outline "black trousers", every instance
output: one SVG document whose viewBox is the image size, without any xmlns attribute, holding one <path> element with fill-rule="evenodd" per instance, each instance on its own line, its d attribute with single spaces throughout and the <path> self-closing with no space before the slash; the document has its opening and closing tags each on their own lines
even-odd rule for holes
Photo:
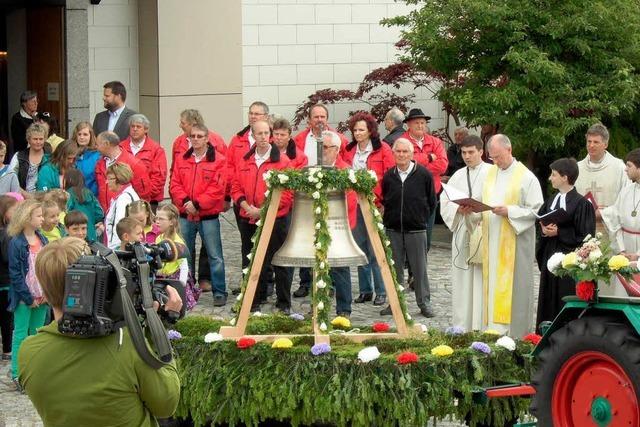
<svg viewBox="0 0 640 427">
<path fill-rule="evenodd" d="M 276 307 L 283 309 L 291 307 L 291 286 L 292 278 L 291 269 L 287 267 L 276 266 L 272 266 L 271 262 L 274 254 L 279 250 L 286 238 L 288 230 L 288 224 L 287 217 L 282 217 L 275 220 L 274 226 L 261 271 L 256 294 L 253 303 L 253 307 L 257 307 L 262 300 L 266 297 L 267 287 L 271 274 L 271 269 L 275 274 L 275 284 L 277 300 Z M 238 224 L 241 236 L 242 267 L 245 268 L 249 265 L 249 261 L 246 256 L 250 253 L 253 246 L 251 239 L 257 228 L 256 224 L 252 224 L 247 220 L 241 217 Z"/>
<path fill-rule="evenodd" d="M 11 353 L 12 343 L 13 321 L 13 313 L 7 310 L 9 303 L 9 290 L 0 290 L 0 332 L 2 344 L 2 353 Z"/>
</svg>

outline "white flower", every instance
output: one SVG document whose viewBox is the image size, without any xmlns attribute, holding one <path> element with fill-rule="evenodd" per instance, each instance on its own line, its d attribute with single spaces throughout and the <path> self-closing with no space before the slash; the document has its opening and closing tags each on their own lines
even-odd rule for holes
<svg viewBox="0 0 640 427">
<path fill-rule="evenodd" d="M 264 181 L 268 181 L 272 174 L 272 170 L 269 170 L 263 174 L 263 179 Z"/>
<path fill-rule="evenodd" d="M 351 168 L 348 173 L 348 178 L 351 182 L 355 184 L 357 181 L 357 179 L 354 171 Z"/>
<path fill-rule="evenodd" d="M 256 226 L 260 227 L 262 224 L 262 223 L 260 219 L 256 222 Z"/>
<path fill-rule="evenodd" d="M 320 197 L 320 193 L 317 191 L 316 191 L 312 193 L 312 197 L 315 199 L 319 199 Z"/>
<path fill-rule="evenodd" d="M 372 178 L 377 181 L 378 179 L 377 175 L 374 170 L 369 170 L 367 171 Z"/>
<path fill-rule="evenodd" d="M 266 180 L 265 179 L 265 184 L 267 188 L 270 188 L 271 184 L 270 181 Z"/>
<path fill-rule="evenodd" d="M 270 190 L 267 189 L 264 194 L 265 197 L 268 197 L 270 193 Z"/>
<path fill-rule="evenodd" d="M 316 283 L 316 287 L 319 289 L 324 289 L 326 287 L 326 283 L 321 279 L 319 279 Z"/>
<path fill-rule="evenodd" d="M 319 265 L 320 270 L 321 269 L 324 269 L 325 267 L 325 262 L 323 261 L 321 261 Z"/>
<path fill-rule="evenodd" d="M 600 249 L 599 248 L 594 250 L 589 253 L 589 260 L 594 261 L 598 260 L 601 256 L 602 258 L 602 253 Z"/>
<path fill-rule="evenodd" d="M 367 347 L 361 350 L 358 354 L 358 358 L 361 362 L 366 363 L 370 362 L 380 357 L 380 353 L 376 346 L 371 346 L 373 347 Z"/>
<path fill-rule="evenodd" d="M 385 240 L 385 243 L 384 241 L 385 246 L 390 246 L 391 242 L 390 244 L 390 240 Z"/>
<path fill-rule="evenodd" d="M 322 172 L 320 170 L 317 174 L 318 179 L 319 178 L 322 178 L 324 176 Z"/>
<path fill-rule="evenodd" d="M 249 271 L 248 267 L 243 269 L 242 270 L 243 275 L 249 274 L 248 273 Z"/>
<path fill-rule="evenodd" d="M 383 223 L 379 222 L 378 221 L 377 226 L 381 231 L 382 229 L 383 231 L 384 227 Z"/>
<path fill-rule="evenodd" d="M 318 206 L 317 208 L 316 206 L 315 213 L 315 214 L 319 214 L 318 215 L 322 213 L 322 210 L 320 206 Z"/>
<path fill-rule="evenodd" d="M 308 178 L 308 180 L 310 183 L 314 183 L 318 181 L 314 178 L 314 177 L 310 175 Z"/>
<path fill-rule="evenodd" d="M 496 341 L 496 345 L 497 345 L 506 349 L 510 351 L 514 351 L 516 349 L 516 345 L 515 341 L 511 338 L 507 336 L 502 336 Z"/>
<path fill-rule="evenodd" d="M 405 288 L 401 285 L 398 285 L 398 289 L 400 292 L 404 291 Z"/>
<path fill-rule="evenodd" d="M 319 325 L 319 329 L 322 331 L 326 331 L 327 330 L 327 326 L 325 322 L 322 322 L 320 326 Z"/>
<path fill-rule="evenodd" d="M 601 239 L 602 237 L 602 233 L 600 232 L 596 232 L 596 239 Z"/>
<path fill-rule="evenodd" d="M 428 331 L 427 326 L 423 324 L 420 324 L 421 331 L 424 333 L 427 333 Z"/>
<path fill-rule="evenodd" d="M 592 237 L 591 233 L 590 235 L 589 233 L 583 240 L 583 242 L 585 242 L 589 241 Z"/>
<path fill-rule="evenodd" d="M 237 295 L 236 299 L 237 301 L 241 301 L 243 296 L 243 294 L 241 293 Z"/>
<path fill-rule="evenodd" d="M 317 188 L 315 189 L 321 189 L 323 185 L 322 184 L 321 182 L 318 182 L 315 187 Z"/>
<path fill-rule="evenodd" d="M 411 315 L 407 313 L 406 316 L 406 320 L 410 320 L 413 318 L 410 316 Z"/>
<path fill-rule="evenodd" d="M 380 211 L 376 208 L 374 208 L 373 211 L 374 216 L 379 217 L 380 217 Z"/>
<path fill-rule="evenodd" d="M 553 273 L 561 266 L 564 255 L 562 252 L 555 252 L 549 259 L 547 263 L 547 267 L 550 272 Z"/>
<path fill-rule="evenodd" d="M 255 311 L 257 312 L 252 313 L 252 316 L 257 317 L 262 317 L 263 315 L 264 314 L 259 311 Z"/>
<path fill-rule="evenodd" d="M 223 337 L 218 333 L 210 332 L 205 335 L 204 340 L 205 343 L 210 343 L 220 341 L 224 340 L 223 339 Z"/>
<path fill-rule="evenodd" d="M 317 305 L 317 309 L 320 311 L 324 309 L 324 304 L 321 300 Z"/>
<path fill-rule="evenodd" d="M 320 242 L 318 242 L 315 244 L 315 248 L 319 250 L 323 247 L 322 246 Z"/>
<path fill-rule="evenodd" d="M 392 259 L 390 259 L 390 265 L 394 265 L 395 263 L 396 262 Z"/>
<path fill-rule="evenodd" d="M 250 260 L 252 259 L 252 255 L 254 254 L 250 253 L 247 255 L 247 259 Z"/>
<path fill-rule="evenodd" d="M 232 318 L 229 323 L 230 323 L 230 325 L 234 326 L 236 323 L 236 318 Z"/>
<path fill-rule="evenodd" d="M 315 224 L 315 229 L 318 230 L 321 228 L 321 224 L 319 222 Z"/>
<path fill-rule="evenodd" d="M 286 183 L 289 179 L 289 177 L 285 174 L 279 173 L 277 176 L 281 184 L 282 184 Z"/>
</svg>

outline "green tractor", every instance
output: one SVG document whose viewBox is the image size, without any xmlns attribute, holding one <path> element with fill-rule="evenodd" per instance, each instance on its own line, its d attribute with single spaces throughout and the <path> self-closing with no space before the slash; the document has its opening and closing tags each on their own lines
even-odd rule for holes
<svg viewBox="0 0 640 427">
<path fill-rule="evenodd" d="M 530 384 L 489 388 L 484 391 L 484 395 L 489 398 L 532 395 L 531 413 L 537 417 L 537 423 L 526 423 L 519 426 L 562 427 L 640 427 L 640 285 L 617 276 L 631 297 L 598 297 L 592 302 L 586 302 L 575 297 L 567 298 L 563 309 L 553 322 L 543 326 L 543 338 L 531 354 L 537 358 L 537 369 Z"/>
</svg>

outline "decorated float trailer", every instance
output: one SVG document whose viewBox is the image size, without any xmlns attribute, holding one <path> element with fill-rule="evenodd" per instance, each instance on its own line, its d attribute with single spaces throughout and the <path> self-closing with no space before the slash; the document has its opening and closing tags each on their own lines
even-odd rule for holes
<svg viewBox="0 0 640 427">
<path fill-rule="evenodd" d="M 493 398 L 532 395 L 531 413 L 537 417 L 537 423 L 524 423 L 519 426 L 564 427 L 639 427 L 640 421 L 640 287 L 633 281 L 617 275 L 630 296 L 626 298 L 610 297 L 595 297 L 594 301 L 584 301 L 577 298 L 567 298 L 564 308 L 553 322 L 543 326 L 543 338 L 531 354 L 537 359 L 537 368 L 530 384 L 524 384 L 490 388 L 483 390 L 482 397 Z"/>
</svg>

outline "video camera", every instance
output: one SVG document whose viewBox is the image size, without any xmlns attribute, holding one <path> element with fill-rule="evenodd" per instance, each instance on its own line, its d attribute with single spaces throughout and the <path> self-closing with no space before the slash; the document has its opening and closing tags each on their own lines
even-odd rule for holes
<svg viewBox="0 0 640 427">
<path fill-rule="evenodd" d="M 163 261 L 174 261 L 183 256 L 172 241 L 163 241 L 156 245 L 152 245 L 140 243 L 128 244 L 125 251 L 114 251 L 96 242 L 91 245 L 91 255 L 83 255 L 66 270 L 63 306 L 63 316 L 59 324 L 59 330 L 62 334 L 82 338 L 100 337 L 114 333 L 123 326 L 127 326 L 136 349 L 145 362 L 157 369 L 172 360 L 171 346 L 161 319 L 173 324 L 180 318 L 184 317 L 185 304 L 180 312 L 165 311 L 161 308 L 169 298 L 165 288 L 170 285 L 177 290 L 182 300 L 186 302 L 184 285 L 178 280 L 156 279 L 155 272 L 162 267 Z M 160 359 L 151 352 L 145 342 L 143 326 L 148 328 Z M 160 310 L 156 311 L 153 304 L 155 300 L 160 306 Z"/>
</svg>

